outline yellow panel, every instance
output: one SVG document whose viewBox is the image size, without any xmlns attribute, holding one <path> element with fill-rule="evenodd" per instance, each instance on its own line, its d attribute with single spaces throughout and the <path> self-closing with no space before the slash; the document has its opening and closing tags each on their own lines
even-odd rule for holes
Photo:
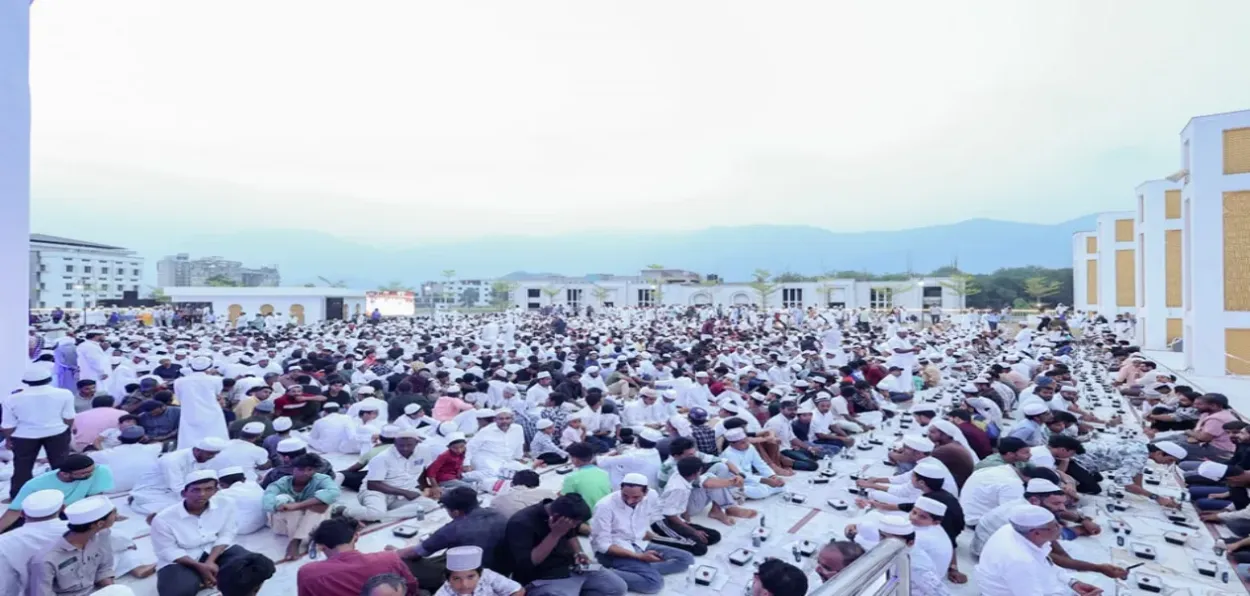
<svg viewBox="0 0 1250 596">
<path fill-rule="evenodd" d="M 1223 197 L 1223 226 L 1224 306 L 1226 311 L 1250 311 L 1250 190 L 1237 192 L 1224 192 Z"/>
<path fill-rule="evenodd" d="M 1094 306 L 1098 305 L 1098 261 L 1094 259 L 1087 260 L 1086 277 L 1087 298 L 1086 301 L 1089 305 Z"/>
<path fill-rule="evenodd" d="M 1225 329 L 1225 349 L 1227 374 L 1250 375 L 1250 329 Z"/>
<path fill-rule="evenodd" d="M 1132 219 L 1119 219 L 1115 221 L 1115 242 L 1132 242 L 1134 233 L 1134 223 Z"/>
<path fill-rule="evenodd" d="M 1116 276 L 1115 284 L 1116 290 L 1116 305 L 1120 307 L 1132 307 L 1136 305 L 1135 299 L 1134 250 L 1130 249 L 1116 250 L 1115 258 Z"/>
<path fill-rule="evenodd" d="M 268 315 L 274 313 L 274 307 L 269 304 L 263 304 L 260 308 L 260 314 L 264 315 Z"/>
<path fill-rule="evenodd" d="M 1145 280 L 1147 269 L 1146 261 L 1147 255 L 1145 248 L 1145 234 L 1138 234 L 1138 249 L 1141 261 L 1141 267 L 1138 268 L 1136 262 L 1134 265 L 1135 275 L 1137 275 L 1136 284 L 1136 294 L 1142 298 L 1141 302 L 1143 306 L 1147 306 L 1147 297 L 1145 287 Z"/>
<path fill-rule="evenodd" d="M 1182 216 L 1181 190 L 1169 190 L 1165 192 L 1165 219 L 1180 219 Z"/>
<path fill-rule="evenodd" d="M 1223 130 L 1223 171 L 1224 175 L 1250 173 L 1250 128 Z"/>
<path fill-rule="evenodd" d="M 1086 248 L 1087 254 L 1096 254 L 1098 249 L 1097 248 L 1097 238 L 1095 235 L 1091 235 L 1086 238 Z"/>
<path fill-rule="evenodd" d="M 294 304 L 290 306 L 289 311 L 290 315 L 294 318 L 299 325 L 303 325 L 305 320 L 304 306 L 299 304 Z"/>
<path fill-rule="evenodd" d="M 1182 235 L 1182 230 L 1165 230 L 1165 305 L 1169 308 L 1178 308 L 1183 306 Z"/>
<path fill-rule="evenodd" d="M 228 320 L 232 323 L 236 322 L 242 314 L 243 308 L 241 305 L 233 304 L 228 306 Z"/>
<path fill-rule="evenodd" d="M 1179 318 L 1168 318 L 1166 321 L 1166 341 L 1169 346 L 1176 339 L 1183 337 L 1183 319 Z"/>
</svg>

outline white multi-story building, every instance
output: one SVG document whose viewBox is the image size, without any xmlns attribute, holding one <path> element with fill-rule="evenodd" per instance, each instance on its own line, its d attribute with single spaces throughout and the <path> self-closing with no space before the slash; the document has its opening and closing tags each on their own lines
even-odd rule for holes
<svg viewBox="0 0 1250 596">
<path fill-rule="evenodd" d="M 492 304 L 494 295 L 493 286 L 495 279 L 455 279 L 443 281 L 422 283 L 418 297 L 418 301 L 428 305 L 431 301 L 461 306 L 484 307 Z"/>
<path fill-rule="evenodd" d="M 41 234 L 30 234 L 30 296 L 29 303 L 31 308 L 80 308 L 97 304 L 101 300 L 122 300 L 125 292 L 139 292 L 145 260 L 132 251 L 119 247 Z"/>
<path fill-rule="evenodd" d="M 858 281 L 850 279 L 835 279 L 813 282 L 776 283 L 766 295 L 750 283 L 720 282 L 710 284 L 685 282 L 661 283 L 642 275 L 635 277 L 611 277 L 597 281 L 564 278 L 520 281 L 513 292 L 511 304 L 521 309 L 536 310 L 546 306 L 562 305 L 569 308 L 594 307 L 647 307 L 661 305 L 755 305 L 770 308 L 843 307 L 847 308 L 870 307 L 876 309 L 899 307 L 915 312 L 935 306 L 950 311 L 964 308 L 964 297 L 953 288 L 955 282 L 948 278 L 922 278 L 906 281 Z"/>
<path fill-rule="evenodd" d="M 180 253 L 176 255 L 166 256 L 157 262 L 157 277 L 159 286 L 168 287 L 206 286 L 214 278 L 228 281 L 239 287 L 278 287 L 281 280 L 277 266 L 254 268 L 244 267 L 241 262 L 229 260 L 214 256 L 191 259 L 187 253 Z"/>
<path fill-rule="evenodd" d="M 1098 238 L 1096 232 L 1078 232 L 1073 234 L 1072 243 L 1073 265 L 1073 308 L 1078 311 L 1092 312 L 1098 310 L 1099 298 L 1099 261 Z"/>
<path fill-rule="evenodd" d="M 1169 180 L 1156 180 L 1143 183 L 1136 188 L 1137 200 L 1136 224 L 1137 232 L 1136 267 L 1137 344 L 1146 349 L 1167 349 L 1175 340 L 1183 337 L 1183 292 L 1182 259 L 1183 225 L 1180 184 Z"/>
<path fill-rule="evenodd" d="M 1135 211 L 1120 211 L 1099 214 L 1097 219 L 1096 244 L 1098 251 L 1097 278 L 1098 282 L 1097 305 L 1089 309 L 1111 319 L 1118 313 L 1136 312 L 1135 251 Z"/>
</svg>

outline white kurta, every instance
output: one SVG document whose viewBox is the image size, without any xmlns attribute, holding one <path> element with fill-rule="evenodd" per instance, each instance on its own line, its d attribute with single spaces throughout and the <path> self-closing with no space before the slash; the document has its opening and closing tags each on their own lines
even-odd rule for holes
<svg viewBox="0 0 1250 596">
<path fill-rule="evenodd" d="M 1051 548 L 1049 543 L 1040 548 L 1022 537 L 1009 523 L 1002 527 L 987 541 L 975 570 L 978 585 L 983 596 L 1044 596 L 1067 595 L 1073 593 L 1068 584 L 1066 574 L 1048 559 Z"/>
<path fill-rule="evenodd" d="M 228 431 L 223 412 L 217 400 L 223 386 L 222 378 L 201 372 L 193 372 L 174 381 L 174 392 L 180 402 L 181 410 L 178 438 L 178 450 L 193 447 L 201 440 L 207 437 L 227 438 Z"/>
<path fill-rule="evenodd" d="M 35 555 L 61 537 L 67 530 L 67 522 L 55 519 L 47 521 L 27 524 L 0 536 L 0 596 L 17 596 L 25 594 L 28 580 L 28 563 Z"/>
<path fill-rule="evenodd" d="M 97 342 L 85 341 L 78 345 L 76 349 L 80 380 L 93 380 L 99 382 L 112 371 L 111 360 L 103 351 Z"/>
</svg>

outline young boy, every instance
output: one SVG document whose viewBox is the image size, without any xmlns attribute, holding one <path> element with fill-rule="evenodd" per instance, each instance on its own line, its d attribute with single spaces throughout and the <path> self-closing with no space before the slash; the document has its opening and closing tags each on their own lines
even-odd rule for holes
<svg viewBox="0 0 1250 596">
<path fill-rule="evenodd" d="M 461 546 L 451 548 L 446 551 L 446 580 L 434 596 L 521 596 L 524 592 L 520 584 L 492 570 L 483 568 L 482 563 L 483 548 L 476 546 Z"/>
<path fill-rule="evenodd" d="M 585 435 L 585 431 L 583 427 L 583 418 L 579 415 L 575 415 L 568 418 L 567 425 L 561 434 L 560 445 L 562 448 L 566 449 L 571 445 L 575 443 L 583 442 Z"/>
<path fill-rule="evenodd" d="M 464 462 L 467 443 L 464 435 L 460 433 L 455 433 L 449 437 L 447 449 L 434 460 L 426 470 L 426 477 L 438 485 L 441 490 L 459 487 L 475 488 L 472 483 L 464 479 Z"/>
<path fill-rule="evenodd" d="M 555 432 L 555 424 L 549 419 L 540 419 L 536 424 L 537 431 L 530 444 L 530 454 L 545 465 L 558 465 L 568 462 L 568 453 L 556 445 L 552 438 Z"/>
</svg>

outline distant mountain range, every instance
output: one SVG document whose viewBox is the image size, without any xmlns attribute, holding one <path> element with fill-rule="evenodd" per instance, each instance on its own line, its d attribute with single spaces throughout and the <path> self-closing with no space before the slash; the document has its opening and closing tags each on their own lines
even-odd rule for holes
<svg viewBox="0 0 1250 596">
<path fill-rule="evenodd" d="M 1052 225 L 977 219 L 952 224 L 895 231 L 838 233 L 816 227 L 763 225 L 711 228 L 688 232 L 553 235 L 545 237 L 496 237 L 416 246 L 403 249 L 380 249 L 317 232 L 290 230 L 185 237 L 155 254 L 146 249 L 144 255 L 153 262 L 168 253 L 187 252 L 193 256 L 216 255 L 253 264 L 275 264 L 280 267 L 284 286 L 319 282 L 319 276 L 363 289 L 395 281 L 416 287 L 421 281 L 441 279 L 443 270 L 455 270 L 457 278 L 493 278 L 507 275 L 514 280 L 546 276 L 552 273 L 527 273 L 537 267 L 569 276 L 606 273 L 632 275 L 652 264 L 719 276 L 728 281 L 747 280 L 755 269 L 811 275 L 844 269 L 880 273 L 911 271 L 922 273 L 955 263 L 966 272 L 985 273 L 999 268 L 1020 266 L 1071 267 L 1071 234 L 1094 229 L 1096 215 L 1092 215 Z M 91 238 L 101 242 L 117 239 Z"/>
</svg>

